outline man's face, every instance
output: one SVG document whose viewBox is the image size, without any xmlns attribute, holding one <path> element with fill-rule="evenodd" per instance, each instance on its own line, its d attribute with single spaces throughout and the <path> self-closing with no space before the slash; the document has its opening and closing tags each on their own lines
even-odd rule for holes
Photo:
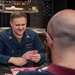
<svg viewBox="0 0 75 75">
<path fill-rule="evenodd" d="M 10 22 L 11 28 L 12 26 L 13 33 L 15 36 L 15 37 L 19 38 L 23 36 L 23 34 L 26 29 L 27 19 L 23 17 L 19 17 L 21 18 L 15 18 L 11 21 Z"/>
</svg>

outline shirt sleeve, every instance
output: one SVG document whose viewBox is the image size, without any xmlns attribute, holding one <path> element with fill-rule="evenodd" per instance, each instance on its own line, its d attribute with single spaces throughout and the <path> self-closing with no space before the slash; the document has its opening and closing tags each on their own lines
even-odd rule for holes
<svg viewBox="0 0 75 75">
<path fill-rule="evenodd" d="M 5 56 L 3 52 L 4 52 L 3 48 L 4 50 L 4 46 L 3 41 L 4 41 L 2 35 L 0 35 L 0 63 L 6 65 L 8 65 L 8 61 L 10 58 L 10 56 Z"/>
</svg>

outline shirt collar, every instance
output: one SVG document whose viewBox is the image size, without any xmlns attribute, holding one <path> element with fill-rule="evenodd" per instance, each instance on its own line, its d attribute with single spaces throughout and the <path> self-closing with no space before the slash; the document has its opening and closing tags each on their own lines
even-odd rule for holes
<svg viewBox="0 0 75 75">
<path fill-rule="evenodd" d="M 50 64 L 46 71 L 50 72 L 56 75 L 75 75 L 75 69 L 72 69 L 61 66 L 55 64 L 51 64 L 51 66 Z"/>
</svg>

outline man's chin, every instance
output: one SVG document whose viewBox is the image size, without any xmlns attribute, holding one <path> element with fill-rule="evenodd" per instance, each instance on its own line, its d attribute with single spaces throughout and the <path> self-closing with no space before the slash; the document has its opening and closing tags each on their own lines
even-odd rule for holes
<svg viewBox="0 0 75 75">
<path fill-rule="evenodd" d="M 22 36 L 24 34 L 22 33 L 17 33 L 18 36 Z"/>
<path fill-rule="evenodd" d="M 22 36 L 24 34 L 18 34 L 18 36 Z"/>
<path fill-rule="evenodd" d="M 23 32 L 19 32 L 16 34 L 20 35 L 23 35 Z"/>
</svg>

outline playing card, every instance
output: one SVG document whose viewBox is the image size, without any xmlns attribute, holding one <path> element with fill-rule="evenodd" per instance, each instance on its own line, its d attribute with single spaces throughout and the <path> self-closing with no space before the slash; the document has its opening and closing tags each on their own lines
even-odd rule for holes
<svg viewBox="0 0 75 75">
<path fill-rule="evenodd" d="M 32 51 L 29 51 L 23 54 L 22 57 L 28 60 L 31 58 L 31 55 L 34 55 L 38 53 L 38 51 L 36 50 Z"/>
<path fill-rule="evenodd" d="M 38 51 L 36 49 L 35 51 L 31 51 L 31 55 L 34 55 L 38 53 Z"/>
<path fill-rule="evenodd" d="M 32 52 L 29 51 L 25 53 L 21 56 L 24 58 L 28 60 L 30 59 L 31 54 L 30 53 Z"/>
</svg>

